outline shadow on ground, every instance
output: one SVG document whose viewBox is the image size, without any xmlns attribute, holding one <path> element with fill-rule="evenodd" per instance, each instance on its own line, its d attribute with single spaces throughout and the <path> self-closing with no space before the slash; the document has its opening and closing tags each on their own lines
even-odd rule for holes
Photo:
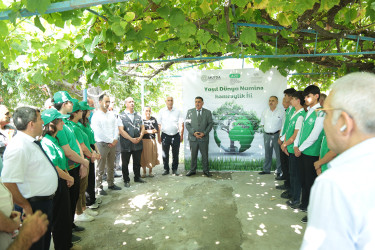
<svg viewBox="0 0 375 250">
<path fill-rule="evenodd" d="M 109 191 L 107 196 L 102 197 L 103 203 L 98 210 L 99 214 L 93 222 L 81 223 L 87 230 L 77 235 L 82 236 L 82 240 L 79 244 L 84 249 L 117 249 L 121 248 L 136 249 L 298 249 L 301 243 L 304 230 L 300 220 L 305 214 L 296 210 L 291 209 L 285 205 L 286 200 L 280 197 L 280 191 L 275 189 L 275 185 L 282 184 L 274 180 L 274 175 L 261 176 L 254 172 L 226 172 L 216 173 L 210 178 L 205 177 L 200 173 L 191 177 L 167 175 L 161 176 L 162 169 L 159 165 L 154 172 L 157 174 L 154 178 L 146 178 L 147 184 L 136 184 L 132 182 L 130 188 L 124 188 L 120 177 L 116 179 L 117 184 L 124 189 L 120 191 Z"/>
</svg>

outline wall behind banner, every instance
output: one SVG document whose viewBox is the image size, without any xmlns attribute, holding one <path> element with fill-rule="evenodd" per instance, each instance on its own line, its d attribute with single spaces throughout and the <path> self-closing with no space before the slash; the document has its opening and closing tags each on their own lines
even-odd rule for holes
<svg viewBox="0 0 375 250">
<path fill-rule="evenodd" d="M 188 109 L 194 108 L 195 97 L 200 96 L 204 99 L 204 103 L 203 107 L 210 110 L 213 114 L 214 127 L 210 133 L 209 152 L 209 159 L 210 169 L 215 170 L 257 170 L 262 167 L 264 160 L 264 148 L 263 135 L 259 130 L 259 125 L 262 112 L 268 107 L 268 100 L 270 96 L 277 96 L 279 99 L 279 107 L 282 107 L 283 92 L 287 87 L 287 78 L 280 75 L 276 68 L 264 73 L 258 69 L 234 69 L 230 70 L 190 71 L 184 73 L 181 79 L 183 88 L 183 114 L 185 118 Z M 185 168 L 190 170 L 190 149 L 186 131 L 184 136 Z M 201 169 L 200 160 L 198 158 L 198 168 Z"/>
</svg>

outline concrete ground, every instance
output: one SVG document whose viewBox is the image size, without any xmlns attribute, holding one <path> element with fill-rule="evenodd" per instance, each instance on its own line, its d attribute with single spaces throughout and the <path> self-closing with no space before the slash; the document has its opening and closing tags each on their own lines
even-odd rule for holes
<svg viewBox="0 0 375 250">
<path fill-rule="evenodd" d="M 77 223 L 87 229 L 77 234 L 83 238 L 79 244 L 83 249 L 220 249 L 298 249 L 301 243 L 306 224 L 300 222 L 305 213 L 290 208 L 285 205 L 286 200 L 279 197 L 282 192 L 274 187 L 282 182 L 275 181 L 274 175 L 260 175 L 256 172 L 213 172 L 213 177 L 209 178 L 202 176 L 201 172 L 194 176 L 186 177 L 183 165 L 179 166 L 180 176 L 162 176 L 162 165 L 154 168 L 155 178 L 144 178 L 148 183 L 142 184 L 131 182 L 131 188 L 124 188 L 122 178 L 116 178 L 116 184 L 122 187 L 121 191 L 108 191 L 108 196 L 102 196 L 103 202 L 98 210 L 99 214 L 94 221 Z"/>
</svg>

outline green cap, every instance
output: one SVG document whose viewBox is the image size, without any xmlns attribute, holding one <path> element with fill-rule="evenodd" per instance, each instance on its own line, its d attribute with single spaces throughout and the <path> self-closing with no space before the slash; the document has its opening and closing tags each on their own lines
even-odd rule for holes
<svg viewBox="0 0 375 250">
<path fill-rule="evenodd" d="M 70 116 L 68 115 L 64 115 L 62 114 L 54 108 L 51 108 L 46 110 L 41 113 L 41 117 L 45 125 L 46 125 L 56 119 L 68 118 Z"/>
<path fill-rule="evenodd" d="M 72 101 L 73 98 L 71 97 L 67 91 L 58 91 L 60 92 L 56 92 L 53 97 L 54 101 L 55 104 L 62 103 L 69 101 Z"/>
<path fill-rule="evenodd" d="M 94 110 L 95 108 L 90 107 L 86 101 L 82 101 L 80 102 L 79 103 L 80 107 L 81 105 L 81 110 Z"/>
<path fill-rule="evenodd" d="M 82 110 L 78 100 L 73 98 L 72 100 L 71 98 L 71 100 L 73 104 L 73 108 L 71 113 L 73 113 L 79 110 Z"/>
</svg>

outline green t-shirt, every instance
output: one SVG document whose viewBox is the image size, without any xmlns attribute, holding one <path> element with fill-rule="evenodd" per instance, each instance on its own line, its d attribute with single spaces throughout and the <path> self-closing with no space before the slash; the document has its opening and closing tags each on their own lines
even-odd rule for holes
<svg viewBox="0 0 375 250">
<path fill-rule="evenodd" d="M 63 130 L 62 130 L 57 133 L 58 142 L 61 147 L 65 145 L 69 145 L 71 149 L 79 155 L 80 155 L 80 149 L 77 143 L 77 139 L 74 132 L 69 120 L 65 119 L 63 119 L 64 123 Z M 69 170 L 73 169 L 81 164 L 75 163 L 72 161 L 68 159 Z"/>
<path fill-rule="evenodd" d="M 78 133 L 80 133 L 83 139 L 83 142 L 87 148 L 88 148 L 91 153 L 92 151 L 92 150 L 90 146 L 89 138 L 85 131 L 81 128 L 84 127 L 81 123 L 80 124 L 79 122 L 74 124 L 75 128 L 75 131 L 76 129 Z"/>
<path fill-rule="evenodd" d="M 68 168 L 68 163 L 67 159 L 63 150 L 59 144 L 57 139 L 47 134 L 48 135 L 45 135 L 41 141 L 41 144 L 44 150 L 55 166 L 56 166 L 63 170 L 67 170 Z"/>
<path fill-rule="evenodd" d="M 86 126 L 82 125 L 84 124 L 79 123 L 78 124 L 83 131 L 85 132 L 88 137 L 90 145 L 92 145 L 96 143 L 93 130 L 92 129 L 89 123 L 86 123 Z"/>
</svg>

